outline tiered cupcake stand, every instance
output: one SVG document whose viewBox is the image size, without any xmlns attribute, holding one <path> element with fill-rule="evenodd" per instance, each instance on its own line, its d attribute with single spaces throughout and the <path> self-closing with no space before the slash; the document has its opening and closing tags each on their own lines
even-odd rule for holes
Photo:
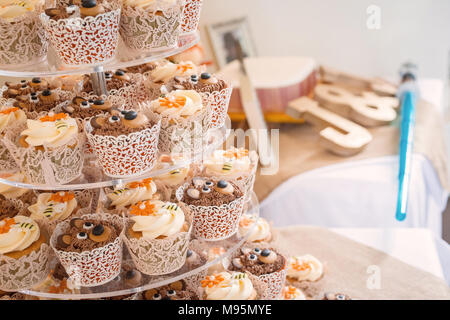
<svg viewBox="0 0 450 320">
<path fill-rule="evenodd" d="M 30 288 L 19 292 L 27 295 L 44 298 L 57 299 L 96 299 L 137 294 L 146 290 L 163 286 L 182 279 L 200 279 L 205 276 L 208 269 L 229 256 L 245 242 L 248 237 L 235 235 L 225 240 L 208 242 L 195 239 L 196 244 L 206 251 L 210 248 L 221 247 L 225 249 L 223 254 L 211 261 L 206 260 L 200 265 L 191 266 L 187 264 L 177 271 L 170 274 L 159 276 L 143 276 L 141 282 L 133 287 L 126 285 L 123 276 L 124 272 L 132 266 L 132 262 L 124 245 L 122 271 L 116 278 L 105 284 L 95 287 L 81 287 L 76 294 L 57 294 Z M 60 76 L 74 74 L 90 74 L 96 94 L 107 94 L 104 72 L 134 66 L 168 57 L 184 51 L 195 45 L 199 40 L 199 33 L 192 33 L 187 35 L 180 36 L 178 46 L 168 50 L 144 54 L 132 52 L 120 42 L 115 58 L 103 64 L 91 65 L 68 68 L 60 63 L 54 52 L 50 48 L 47 60 L 31 66 L 0 69 L 0 75 L 19 78 Z M 167 167 L 163 169 L 154 169 L 141 175 L 130 178 L 112 178 L 102 174 L 102 170 L 95 160 L 86 160 L 81 176 L 68 184 L 61 185 L 55 184 L 49 185 L 21 183 L 0 178 L 0 183 L 22 188 L 38 190 L 60 191 L 97 189 L 101 190 L 105 187 L 119 187 L 129 182 L 136 181 L 165 174 L 171 171 L 191 164 L 200 162 L 223 144 L 227 139 L 231 129 L 226 126 L 209 131 L 203 142 L 204 148 L 197 152 L 193 152 L 190 157 L 174 166 Z M 245 209 L 248 214 L 258 215 L 259 208 L 256 196 L 252 193 Z M 56 265 L 57 257 L 51 257 L 50 269 Z M 226 123 L 230 123 L 229 119 Z"/>
</svg>

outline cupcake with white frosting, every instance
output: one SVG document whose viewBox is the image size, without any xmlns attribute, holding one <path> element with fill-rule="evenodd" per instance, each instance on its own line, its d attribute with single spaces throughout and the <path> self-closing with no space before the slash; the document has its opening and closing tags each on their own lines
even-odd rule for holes
<svg viewBox="0 0 450 320">
<path fill-rule="evenodd" d="M 306 300 L 306 296 L 305 295 L 301 290 L 295 287 L 291 286 L 285 286 L 282 292 L 282 294 L 280 300 Z"/>
<path fill-rule="evenodd" d="M 27 120 L 25 130 L 23 130 L 23 126 L 18 126 L 8 132 L 5 137 L 4 141 L 6 146 L 11 150 L 16 161 L 20 166 L 27 179 L 31 183 L 45 184 L 46 183 L 57 183 L 62 184 L 70 182 L 80 176 L 83 162 L 82 157 L 79 131 L 76 120 L 63 113 L 55 114 L 51 112 L 44 116 L 41 116 L 35 120 Z"/>
<path fill-rule="evenodd" d="M 321 290 L 321 280 L 324 274 L 324 267 L 321 261 L 320 261 L 315 257 L 309 254 L 301 256 L 293 256 L 288 259 L 287 268 L 287 278 L 288 282 L 301 289 L 307 296 L 311 297 L 315 297 Z"/>
<path fill-rule="evenodd" d="M 0 290 L 9 291 L 17 291 L 22 289 L 29 288 L 45 279 L 48 273 L 48 264 L 49 248 L 47 244 L 48 238 L 45 231 L 40 228 L 36 221 L 26 216 L 19 215 L 12 218 L 6 218 L 0 221 L 0 264 L 2 272 L 2 276 L 0 279 Z"/>
<path fill-rule="evenodd" d="M 232 147 L 226 150 L 216 150 L 203 162 L 203 172 L 205 176 L 216 177 L 223 179 L 228 179 L 241 186 L 244 191 L 247 200 L 248 200 L 253 189 L 258 162 L 258 156 L 256 152 L 247 150 L 248 149 Z"/>
<path fill-rule="evenodd" d="M 143 201 L 155 199 L 160 197 L 157 191 L 157 186 L 152 178 L 148 178 L 143 180 L 128 183 L 123 187 L 117 187 L 112 191 L 107 191 L 106 195 L 110 203 L 108 207 L 115 209 L 120 209 L 127 208 L 138 203 Z"/>
<path fill-rule="evenodd" d="M 26 122 L 27 118 L 24 111 L 16 107 L 2 106 L 0 109 L 0 161 L 2 164 L 3 170 L 10 169 L 15 167 L 14 159 L 5 145 L 2 140 L 8 130 L 13 126 L 18 126 Z"/>
<path fill-rule="evenodd" d="M 207 127 L 205 123 L 209 110 L 208 100 L 197 92 L 192 90 L 177 90 L 163 95 L 149 103 L 149 107 L 154 116 L 161 117 L 161 130 L 159 144 L 159 151 L 181 154 L 185 152 L 190 152 L 201 147 L 203 142 L 203 138 L 207 131 Z"/>
<path fill-rule="evenodd" d="M 236 272 L 222 272 L 207 277 L 200 282 L 204 292 L 202 297 L 206 300 L 257 300 L 257 292 L 247 274 Z"/>
<path fill-rule="evenodd" d="M 174 203 L 157 200 L 141 201 L 130 207 L 128 214 L 130 218 L 125 234 L 124 239 L 137 269 L 141 272 L 148 275 L 161 275 L 171 273 L 179 269 L 184 265 L 190 237 L 190 233 L 189 218 L 181 207 Z"/>
<path fill-rule="evenodd" d="M 47 53 L 48 45 L 44 30 L 39 19 L 39 14 L 42 10 L 44 0 L 23 0 L 19 1 L 11 0 L 5 0 L 0 5 L 0 31 L 2 35 L 0 38 L 0 65 L 6 66 L 15 65 L 30 64 L 35 63 L 43 59 Z"/>
<path fill-rule="evenodd" d="M 184 0 L 123 0 L 123 5 L 120 29 L 120 33 L 126 45 L 131 49 L 145 51 L 156 51 L 171 48 L 177 45 L 178 38 L 181 31 L 181 24 Z"/>
<path fill-rule="evenodd" d="M 272 234 L 270 224 L 264 218 L 260 217 L 254 215 L 244 214 L 241 218 L 239 222 L 239 227 L 238 232 L 240 237 L 248 237 L 247 240 L 249 242 L 259 243 L 260 242 L 269 242 L 272 238 Z"/>
</svg>

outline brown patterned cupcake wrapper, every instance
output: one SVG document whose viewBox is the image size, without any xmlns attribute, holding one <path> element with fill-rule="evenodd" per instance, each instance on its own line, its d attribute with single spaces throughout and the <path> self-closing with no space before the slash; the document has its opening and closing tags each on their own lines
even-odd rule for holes
<svg viewBox="0 0 450 320">
<path fill-rule="evenodd" d="M 227 204 L 224 204 L 220 206 L 200 206 L 188 205 L 192 213 L 193 219 L 193 233 L 196 238 L 211 241 L 224 240 L 234 235 L 237 231 L 240 218 L 242 216 L 246 197 L 242 196 Z M 186 184 L 177 190 L 176 195 L 178 201 L 182 201 L 185 189 L 190 184 Z"/>
<path fill-rule="evenodd" d="M 84 251 L 80 253 L 76 252 L 70 252 L 56 249 L 57 237 L 69 229 L 69 221 L 63 221 L 57 225 L 50 240 L 50 244 L 64 268 L 74 284 L 85 287 L 98 286 L 108 282 L 115 278 L 121 271 L 123 244 L 121 236 L 119 236 L 113 241 L 102 247 L 88 251 Z M 87 214 L 80 217 L 87 219 L 95 219 L 112 223 L 122 230 L 124 225 L 123 217 L 105 214 Z"/>
<path fill-rule="evenodd" d="M 69 65 L 79 65 L 92 64 L 104 62 L 113 58 L 118 44 L 119 36 L 119 27 L 121 7 L 120 1 L 116 0 L 103 3 L 108 3 L 110 11 L 98 15 L 94 17 L 74 18 L 61 19 L 56 21 L 51 19 L 43 12 L 40 17 L 43 25 L 53 47 L 63 63 Z"/>
<path fill-rule="evenodd" d="M 117 137 L 111 136 L 95 135 L 91 133 L 93 129 L 89 122 L 85 120 L 85 130 L 89 143 L 94 150 L 99 163 L 102 167 L 104 173 L 111 177 L 128 177 L 137 176 L 152 169 L 157 161 L 158 149 L 158 145 L 161 122 L 159 121 L 151 127 L 143 130 L 126 135 L 121 135 Z"/>
<path fill-rule="evenodd" d="M 181 28 L 182 30 L 182 34 L 189 34 L 197 31 L 199 26 L 201 11 L 203 0 L 186 0 L 183 12 L 183 16 Z"/>
</svg>

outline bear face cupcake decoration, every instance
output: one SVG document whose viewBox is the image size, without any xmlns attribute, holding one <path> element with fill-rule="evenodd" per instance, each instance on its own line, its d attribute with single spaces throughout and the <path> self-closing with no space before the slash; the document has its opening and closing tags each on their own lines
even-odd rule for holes
<svg viewBox="0 0 450 320">
<path fill-rule="evenodd" d="M 70 220 L 70 228 L 65 233 L 58 236 L 56 243 L 56 249 L 71 252 L 77 252 L 90 251 L 94 249 L 102 247 L 114 241 L 118 237 L 119 233 L 115 225 L 106 221 L 102 221 L 91 219 L 73 218 L 75 219 Z"/>
<path fill-rule="evenodd" d="M 267 248 L 259 248 L 257 247 L 253 249 L 245 247 L 241 249 L 241 253 L 239 256 L 232 259 L 229 269 L 233 271 L 248 272 L 254 275 L 258 276 L 268 274 L 279 271 L 284 268 L 286 262 L 284 257 L 276 252 L 275 250 Z"/>
<path fill-rule="evenodd" d="M 95 117 L 91 119 L 90 123 L 93 129 L 92 134 L 96 135 L 115 136 L 115 137 L 141 131 L 142 130 L 152 126 L 152 124 L 146 115 L 142 112 L 138 112 L 133 110 L 127 111 L 115 111 L 112 115 L 108 116 L 103 115 Z"/>
<path fill-rule="evenodd" d="M 91 117 L 100 115 L 112 111 L 112 106 L 111 102 L 100 99 L 87 99 L 77 96 L 72 99 L 71 103 L 64 104 L 61 108 L 63 112 L 68 114 L 74 118 L 85 119 Z"/>
<path fill-rule="evenodd" d="M 165 286 L 148 290 L 144 292 L 143 296 L 144 300 L 198 300 L 198 296 L 193 292 L 187 289 L 186 283 L 182 280 L 175 282 Z"/>
<path fill-rule="evenodd" d="M 242 195 L 242 192 L 233 183 L 223 180 L 215 181 L 199 177 L 195 177 L 189 186 L 185 189 L 183 201 L 187 204 L 197 206 L 220 206 L 231 202 Z"/>
</svg>

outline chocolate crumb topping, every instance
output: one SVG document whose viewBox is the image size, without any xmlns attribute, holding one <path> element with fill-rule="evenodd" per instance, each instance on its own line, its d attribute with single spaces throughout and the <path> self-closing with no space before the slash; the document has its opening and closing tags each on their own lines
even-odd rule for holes
<svg viewBox="0 0 450 320">
<path fill-rule="evenodd" d="M 201 206 L 220 206 L 224 204 L 227 204 L 243 196 L 243 192 L 233 183 L 229 182 L 233 187 L 234 191 L 230 194 L 223 193 L 219 191 L 215 187 L 218 181 L 210 181 L 205 178 L 203 183 L 207 184 L 211 182 L 214 184 L 211 187 L 203 185 L 195 184 L 194 181 L 185 189 L 184 194 L 182 201 L 188 205 Z M 198 199 L 192 198 L 190 195 L 192 189 L 198 190 L 199 195 Z M 207 188 L 209 191 L 205 192 Z"/>
<path fill-rule="evenodd" d="M 229 271 L 248 272 L 254 275 L 258 276 L 275 272 L 281 270 L 285 265 L 285 258 L 274 250 L 275 249 L 270 248 L 269 250 L 277 254 L 277 256 L 274 263 L 264 263 L 259 259 L 259 255 L 252 250 L 248 253 L 235 256 L 235 258 L 239 258 L 242 266 L 239 269 L 235 264 L 231 263 L 229 267 Z"/>
</svg>

